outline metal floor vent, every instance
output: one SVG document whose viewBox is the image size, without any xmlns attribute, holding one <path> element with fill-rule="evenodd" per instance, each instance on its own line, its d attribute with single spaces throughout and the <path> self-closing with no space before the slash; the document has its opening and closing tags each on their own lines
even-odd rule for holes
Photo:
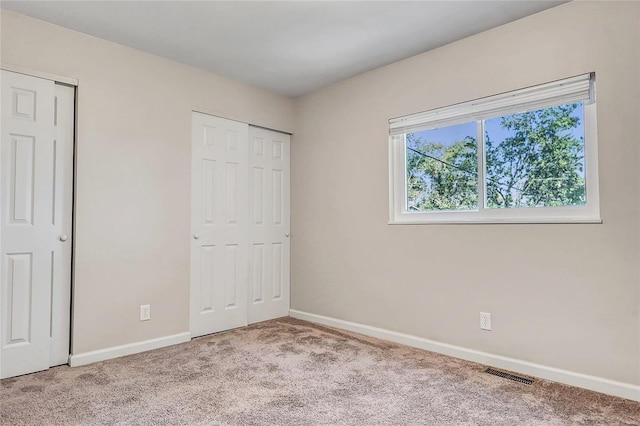
<svg viewBox="0 0 640 426">
<path fill-rule="evenodd" d="M 486 373 L 511 380 L 521 383 L 529 385 L 533 384 L 534 380 L 527 378 L 519 376 L 504 371 L 498 370 L 490 367 L 485 370 Z"/>
</svg>

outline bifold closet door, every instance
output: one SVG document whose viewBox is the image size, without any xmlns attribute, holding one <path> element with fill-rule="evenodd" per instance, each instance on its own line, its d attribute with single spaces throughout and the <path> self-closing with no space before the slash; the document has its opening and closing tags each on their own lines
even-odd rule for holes
<svg viewBox="0 0 640 426">
<path fill-rule="evenodd" d="M 248 227 L 248 125 L 230 120 L 194 112 L 192 118 L 192 142 L 191 261 L 190 330 L 194 337 L 247 325 Z"/>
<path fill-rule="evenodd" d="M 249 131 L 249 187 L 250 198 L 249 219 L 250 225 L 249 236 L 250 240 L 249 259 L 249 299 L 248 322 L 253 323 L 289 315 L 290 299 L 290 135 L 250 126 Z"/>
<path fill-rule="evenodd" d="M 2 123 L 0 172 L 1 176 L 1 227 L 0 231 L 1 265 L 0 344 L 0 377 L 5 378 L 46 369 L 50 366 L 67 362 L 69 351 L 71 239 L 73 175 L 73 144 L 74 88 L 57 85 L 52 81 L 2 70 Z"/>
</svg>

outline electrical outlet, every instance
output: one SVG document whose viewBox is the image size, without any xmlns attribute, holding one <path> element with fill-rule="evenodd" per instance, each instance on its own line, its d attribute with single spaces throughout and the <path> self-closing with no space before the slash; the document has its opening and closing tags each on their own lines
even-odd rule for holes
<svg viewBox="0 0 640 426">
<path fill-rule="evenodd" d="M 481 312 L 480 313 L 480 328 L 483 330 L 491 331 L 492 330 L 491 319 L 491 313 Z"/>
<path fill-rule="evenodd" d="M 150 305 L 146 304 L 148 305 L 140 305 L 140 321 L 143 321 L 150 320 Z"/>
</svg>

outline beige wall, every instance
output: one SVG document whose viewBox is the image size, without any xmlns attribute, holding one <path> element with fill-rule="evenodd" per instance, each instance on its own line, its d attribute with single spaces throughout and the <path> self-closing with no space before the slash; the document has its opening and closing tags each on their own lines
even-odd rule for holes
<svg viewBox="0 0 640 426">
<path fill-rule="evenodd" d="M 78 106 L 76 219 L 73 353 L 79 353 L 156 338 L 188 331 L 190 204 L 190 151 L 191 111 L 194 106 L 204 107 L 212 114 L 290 132 L 293 126 L 292 103 L 290 99 L 186 66 L 7 11 L 2 11 L 2 63 L 79 79 Z M 138 306 L 151 303 L 152 319 L 146 322 L 138 321 Z"/>
<path fill-rule="evenodd" d="M 577 3 L 573 2 L 356 77 L 295 100 L 295 133 L 292 148 L 292 309 L 375 326 L 459 346 L 631 384 L 640 384 L 640 278 L 639 274 L 640 116 L 640 3 Z M 602 224 L 536 225 L 388 225 L 388 119 L 591 71 L 597 72 L 598 131 Z M 493 332 L 479 330 L 479 311 L 493 313 Z"/>
</svg>

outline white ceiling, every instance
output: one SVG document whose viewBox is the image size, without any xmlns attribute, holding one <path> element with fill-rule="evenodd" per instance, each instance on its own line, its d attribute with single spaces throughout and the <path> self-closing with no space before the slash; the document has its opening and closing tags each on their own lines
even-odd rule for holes
<svg viewBox="0 0 640 426">
<path fill-rule="evenodd" d="M 187 64 L 289 96 L 298 96 L 348 77 L 391 63 L 558 5 L 564 1 L 512 1 L 193 1 L 1 1 L 1 7 L 62 26 Z"/>
</svg>

